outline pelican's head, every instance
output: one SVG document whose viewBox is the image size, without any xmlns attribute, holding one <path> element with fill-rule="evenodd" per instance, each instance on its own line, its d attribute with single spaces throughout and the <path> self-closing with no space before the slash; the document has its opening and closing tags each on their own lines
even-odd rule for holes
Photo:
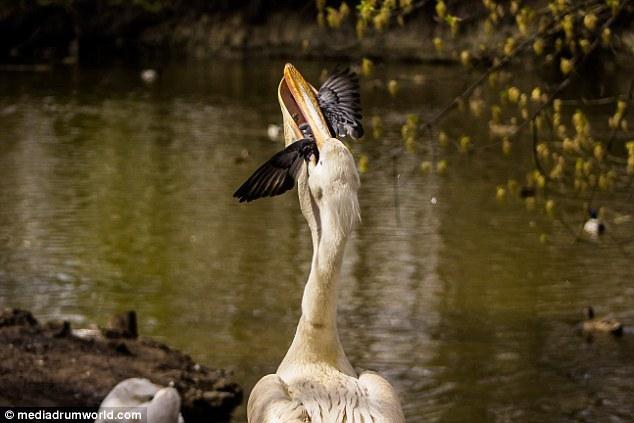
<svg viewBox="0 0 634 423">
<path fill-rule="evenodd" d="M 353 225 L 360 220 L 360 216 L 358 200 L 358 190 L 360 186 L 360 181 L 355 162 L 350 151 L 342 142 L 335 138 L 327 138 L 322 143 L 317 142 L 319 153 L 319 161 L 309 164 L 308 173 L 308 184 L 311 195 L 320 210 L 327 208 L 335 212 L 339 221 L 339 226 L 347 232 L 351 230 Z"/>
<path fill-rule="evenodd" d="M 179 423 L 183 420 L 180 415 L 181 399 L 176 389 L 169 387 L 165 387 L 157 392 L 147 408 L 147 422 L 174 423 Z"/>
<path fill-rule="evenodd" d="M 357 192 L 360 185 L 359 177 L 353 157 L 348 148 L 332 134 L 321 110 L 316 96 L 317 90 L 307 82 L 298 70 L 291 64 L 285 64 L 284 75 L 278 87 L 278 97 L 284 120 L 284 130 L 285 140 L 287 145 L 298 139 L 305 138 L 305 134 L 301 127 L 309 126 L 316 143 L 319 153 L 319 160 L 313 160 L 308 167 L 308 189 L 312 199 L 320 209 L 325 205 L 333 207 L 342 219 L 341 223 L 351 227 L 359 218 L 359 210 Z M 300 186 L 300 198 L 302 194 Z"/>
<path fill-rule="evenodd" d="M 317 90 L 307 82 L 298 70 L 292 64 L 286 63 L 284 70 L 284 75 L 278 87 L 278 98 L 282 112 L 284 121 L 284 133 L 286 146 L 294 141 L 306 137 L 300 127 L 305 124 L 309 126 L 316 140 L 321 141 L 326 138 L 332 137 L 331 133 L 321 110 L 316 96 Z"/>
<path fill-rule="evenodd" d="M 136 406 L 151 401 L 158 391 L 162 390 L 162 386 L 157 385 L 144 378 L 130 378 L 120 382 L 113 388 L 105 399 L 104 403 L 112 404 L 108 406 L 120 406 L 114 404 L 120 404 L 130 406 Z"/>
<path fill-rule="evenodd" d="M 143 378 L 129 378 L 119 383 L 113 388 L 100 405 L 100 409 L 112 407 L 142 407 L 146 408 L 148 422 L 165 423 L 176 423 L 182 421 L 180 414 L 181 399 L 176 389 L 169 387 L 163 387 Z"/>
</svg>

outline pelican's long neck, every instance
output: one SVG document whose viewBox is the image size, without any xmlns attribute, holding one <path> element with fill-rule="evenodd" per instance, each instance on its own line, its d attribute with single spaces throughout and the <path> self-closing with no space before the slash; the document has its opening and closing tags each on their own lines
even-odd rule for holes
<svg viewBox="0 0 634 423">
<path fill-rule="evenodd" d="M 341 266 L 346 243 L 353 225 L 344 224 L 336 206 L 324 201 L 318 210 L 313 201 L 311 207 L 315 221 L 309 222 L 314 248 L 311 269 L 302 300 L 302 314 L 292 343 L 277 372 L 283 379 L 295 376 L 301 371 L 301 367 L 310 364 L 324 364 L 352 376 L 356 375 L 345 355 L 338 336 L 337 325 L 337 305 L 338 289 Z"/>
<path fill-rule="evenodd" d="M 319 213 L 320 225 L 316 234 L 317 239 L 313 241 L 315 248 L 313 254 L 311 269 L 302 300 L 302 319 L 311 326 L 329 328 L 336 334 L 336 321 L 338 288 L 341 266 L 346 242 L 349 234 L 341 227 L 335 211 L 325 206 Z"/>
</svg>

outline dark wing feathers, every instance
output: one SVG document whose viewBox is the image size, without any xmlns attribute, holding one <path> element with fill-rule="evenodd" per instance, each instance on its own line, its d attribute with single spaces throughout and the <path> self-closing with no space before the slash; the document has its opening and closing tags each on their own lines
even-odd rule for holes
<svg viewBox="0 0 634 423">
<path fill-rule="evenodd" d="M 360 101 L 360 92 L 358 75 L 347 68 L 340 70 L 335 70 L 332 75 L 328 78 L 320 88 L 317 96 L 320 107 L 334 134 L 341 137 L 348 135 L 355 139 L 361 138 L 364 132 L 362 124 L 362 117 Z"/>
<path fill-rule="evenodd" d="M 294 187 L 303 162 L 309 160 L 312 155 L 319 161 L 319 153 L 310 127 L 304 123 L 300 128 L 305 138 L 292 143 L 284 150 L 276 154 L 269 160 L 257 169 L 247 181 L 234 193 L 234 197 L 238 198 L 240 202 L 248 202 L 263 197 L 280 195 Z M 358 76 L 347 68 L 339 70 L 336 69 L 320 88 L 317 97 L 321 109 L 334 135 L 341 137 L 348 135 L 355 139 L 361 138 L 364 132 L 362 124 L 362 116 L 360 102 L 360 93 Z"/>
<path fill-rule="evenodd" d="M 290 144 L 287 148 L 282 151 L 277 153 L 270 159 L 257 169 L 247 181 L 232 195 L 241 202 L 248 202 L 263 197 L 280 195 L 293 188 L 300 170 L 302 162 L 310 159 L 311 155 L 315 155 L 316 160 L 318 160 L 318 151 L 314 139 L 303 139 Z"/>
</svg>

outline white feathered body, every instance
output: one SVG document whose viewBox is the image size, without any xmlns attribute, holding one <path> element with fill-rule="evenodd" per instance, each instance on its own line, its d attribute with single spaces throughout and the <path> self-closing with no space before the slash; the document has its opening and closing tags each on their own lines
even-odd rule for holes
<svg viewBox="0 0 634 423">
<path fill-rule="evenodd" d="M 583 229 L 586 233 L 590 235 L 595 237 L 600 235 L 604 232 L 605 228 L 604 224 L 597 218 L 589 218 L 585 223 Z"/>
<path fill-rule="evenodd" d="M 103 400 L 100 406 L 100 411 L 104 411 L 110 409 L 114 409 L 118 412 L 127 410 L 130 411 L 137 411 L 143 408 L 146 412 L 146 423 L 182 423 L 183 419 L 180 413 L 181 398 L 175 388 L 169 387 L 163 387 L 155 384 L 146 379 L 140 378 L 130 378 L 124 380 L 116 385 Z M 127 423 L 138 422 L 138 419 L 123 420 L 119 419 L 111 423 Z M 110 423 L 110 420 L 97 419 L 94 423 Z"/>
<path fill-rule="evenodd" d="M 252 391 L 248 404 L 249 421 L 260 423 L 293 423 L 300 422 L 323 423 L 337 423 L 341 422 L 352 423 L 403 423 L 404 419 L 396 393 L 390 384 L 382 377 L 372 372 L 364 372 L 358 379 L 333 370 L 330 366 L 315 364 L 305 368 L 308 374 L 304 377 L 297 377 L 287 384 L 276 374 L 268 375 L 261 379 Z"/>
<path fill-rule="evenodd" d="M 344 353 L 337 331 L 336 318 L 339 276 L 345 245 L 355 223 L 360 219 L 357 193 L 360 183 L 353 156 L 339 140 L 331 139 L 320 149 L 320 162 L 311 162 L 300 177 L 298 185 L 301 207 L 311 229 L 314 250 L 311 270 L 302 300 L 302 315 L 293 341 L 277 372 L 261 379 L 252 390 L 248 405 L 248 418 L 250 423 L 293 423 L 300 422 L 325 423 L 403 423 L 404 419 L 397 393 L 387 380 L 372 372 L 364 372 L 358 377 Z"/>
</svg>

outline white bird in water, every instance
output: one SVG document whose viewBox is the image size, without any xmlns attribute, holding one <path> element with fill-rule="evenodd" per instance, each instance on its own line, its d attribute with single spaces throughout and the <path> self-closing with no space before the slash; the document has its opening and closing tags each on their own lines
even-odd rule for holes
<svg viewBox="0 0 634 423">
<path fill-rule="evenodd" d="M 404 417 L 396 392 L 387 380 L 373 372 L 363 372 L 359 377 L 348 360 L 339 339 L 336 322 L 338 286 L 345 246 L 354 226 L 360 219 L 357 193 L 361 183 L 352 154 L 344 144 L 332 136 L 346 133 L 354 138 L 362 136 L 358 78 L 346 69 L 331 76 L 317 92 L 292 65 L 287 64 L 278 91 L 284 122 L 286 148 L 260 167 L 234 194 L 241 201 L 249 201 L 265 196 L 277 195 L 293 188 L 297 181 L 301 210 L 310 228 L 313 244 L 312 264 L 302 301 L 302 314 L 292 343 L 276 373 L 265 376 L 254 387 L 249 398 L 247 410 L 249 423 L 334 423 L 338 422 L 355 423 L 403 423 Z"/>
<path fill-rule="evenodd" d="M 146 412 L 146 418 L 145 423 L 183 423 L 184 421 L 180 413 L 181 399 L 176 389 L 169 387 L 164 387 L 155 384 L 144 378 L 130 378 L 124 380 L 115 386 L 108 394 L 102 402 L 98 411 L 105 411 L 111 408 L 116 412 L 128 410 L 132 411 L 136 408 L 145 408 Z M 118 423 L 138 422 L 138 419 L 134 419 L 126 420 L 119 419 L 111 421 Z M 109 423 L 110 420 L 97 419 L 94 423 Z"/>
<path fill-rule="evenodd" d="M 267 128 L 267 134 L 270 140 L 274 141 L 278 141 L 279 138 L 281 133 L 281 128 L 279 125 L 275 124 L 269 124 Z"/>
<path fill-rule="evenodd" d="M 144 82 L 148 84 L 154 83 L 157 79 L 158 78 L 158 74 L 156 70 L 151 68 L 149 69 L 145 69 L 141 71 L 140 76 L 143 81 Z"/>
<path fill-rule="evenodd" d="M 586 233 L 595 238 L 604 233 L 605 231 L 605 226 L 599 217 L 596 209 L 591 208 L 588 210 L 589 218 L 585 223 L 583 229 Z"/>
</svg>

